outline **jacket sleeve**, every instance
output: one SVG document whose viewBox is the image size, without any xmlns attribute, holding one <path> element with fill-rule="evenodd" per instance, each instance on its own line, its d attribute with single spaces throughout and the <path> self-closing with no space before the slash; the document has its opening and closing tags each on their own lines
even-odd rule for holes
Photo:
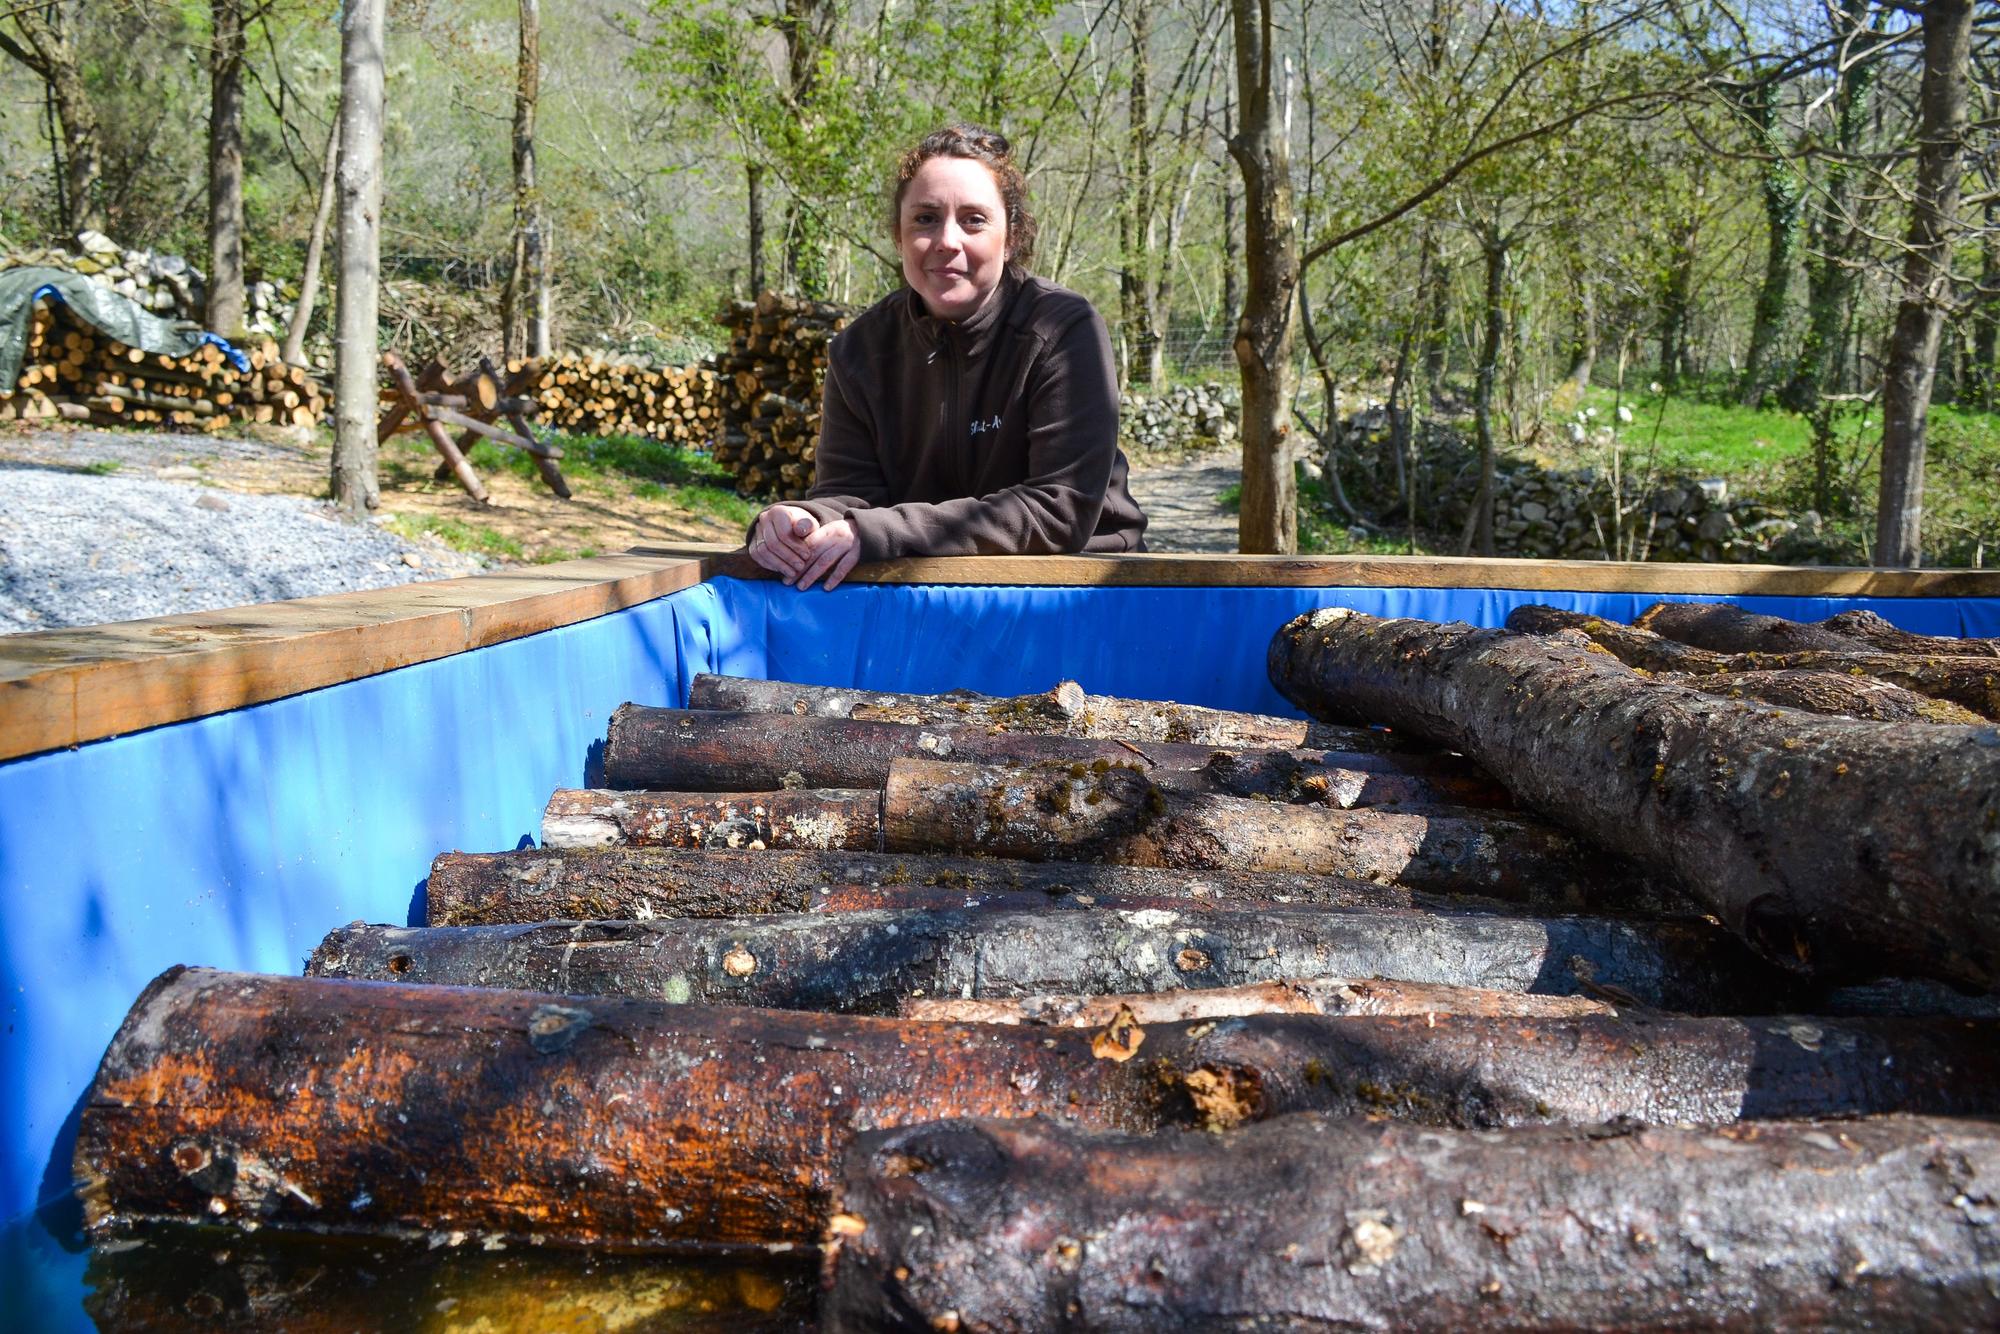
<svg viewBox="0 0 2000 1334">
<path fill-rule="evenodd" d="M 815 450 L 815 482 L 804 499 L 796 503 L 826 524 L 850 516 L 853 512 L 886 505 L 890 495 L 875 424 L 867 415 L 865 397 L 849 393 L 840 355 L 830 356 L 824 386 L 820 430 Z"/>
<path fill-rule="evenodd" d="M 874 561 L 914 555 L 1051 554 L 1082 552 L 1096 529 L 1117 451 L 1118 400 L 1108 331 L 1101 317 L 1093 310 L 1068 324 L 1034 359 L 1026 379 L 1027 474 L 1021 482 L 984 496 L 938 502 L 851 509 L 846 514 L 860 539 L 862 560 Z"/>
</svg>

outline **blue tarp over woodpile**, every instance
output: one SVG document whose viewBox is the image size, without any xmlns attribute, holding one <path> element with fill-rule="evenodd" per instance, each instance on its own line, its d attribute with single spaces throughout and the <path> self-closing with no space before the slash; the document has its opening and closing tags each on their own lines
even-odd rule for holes
<svg viewBox="0 0 2000 1334">
<path fill-rule="evenodd" d="M 0 270 L 0 394 L 11 393 L 18 381 L 29 335 L 33 305 L 46 296 L 67 306 L 74 317 L 122 343 L 152 353 L 184 358 L 208 342 L 220 346 L 240 371 L 249 371 L 248 359 L 221 338 L 181 321 L 163 319 L 117 292 L 83 275 L 59 268 L 34 266 Z"/>
</svg>

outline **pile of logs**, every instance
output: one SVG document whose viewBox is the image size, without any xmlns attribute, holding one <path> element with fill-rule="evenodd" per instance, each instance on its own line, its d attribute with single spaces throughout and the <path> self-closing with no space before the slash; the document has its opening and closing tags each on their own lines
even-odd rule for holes
<svg viewBox="0 0 2000 1334">
<path fill-rule="evenodd" d="M 1642 630 L 1538 608 L 1501 632 L 1321 611 L 1284 626 L 1270 647 L 1274 682 L 1322 723 L 1087 695 L 1074 682 L 1024 698 L 895 695 L 699 676 L 685 709 L 625 705 L 611 719 L 596 787 L 553 793 L 538 850 L 439 856 L 425 888 L 429 926 L 336 928 L 295 980 L 174 968 L 139 997 L 83 1103 L 76 1160 L 94 1227 L 144 1219 L 592 1245 L 824 1252 L 818 1320 L 826 1330 L 1228 1327 L 1595 1328 L 1751 1322 L 1989 1326 L 2000 1316 L 1998 1007 L 1938 982 L 1991 991 L 2000 979 L 2000 734 L 1963 700 L 1907 723 L 1835 715 L 1965 677 L 1994 644 L 1917 641 L 1866 617 L 1789 627 L 1725 609 L 1656 609 Z M 1858 693 L 1805 689 L 1802 672 L 1856 682 Z M 1766 685 L 1821 711 L 1764 702 Z"/>
<path fill-rule="evenodd" d="M 538 369 L 530 391 L 542 408 L 538 420 L 559 431 L 589 435 L 630 435 L 706 448 L 712 444 L 723 416 L 723 399 L 717 372 L 702 366 L 656 368 L 640 364 L 608 360 L 599 355 L 571 353 L 536 363 L 517 361 L 509 363 L 510 373 L 517 374 L 533 365 Z"/>
<path fill-rule="evenodd" d="M 284 363 L 275 344 L 268 341 L 246 350 L 251 369 L 240 373 L 219 348 L 208 344 L 184 359 L 147 353 L 108 338 L 41 301 L 34 308 L 23 367 L 12 396 L 0 398 L 0 420 L 63 420 L 164 429 L 218 431 L 237 423 L 313 426 L 325 418 L 331 400 L 305 370 Z"/>
<path fill-rule="evenodd" d="M 788 499 L 803 496 L 814 482 L 814 462 L 829 341 L 854 315 L 850 308 L 765 292 L 754 302 L 731 302 L 718 318 L 732 333 L 729 349 L 719 358 L 722 400 L 722 429 L 714 447 L 715 460 L 735 473 L 742 493 Z"/>
</svg>

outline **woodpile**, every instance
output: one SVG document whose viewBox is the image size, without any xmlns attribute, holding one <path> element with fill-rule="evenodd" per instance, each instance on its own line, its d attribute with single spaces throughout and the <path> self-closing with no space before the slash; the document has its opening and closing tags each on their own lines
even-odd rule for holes
<svg viewBox="0 0 2000 1334">
<path fill-rule="evenodd" d="M 309 427 L 323 421 L 331 403 L 327 393 L 304 369 L 283 363 L 276 343 L 267 341 L 244 350 L 251 368 L 239 372 L 220 348 L 210 344 L 183 358 L 147 353 L 108 338 L 43 301 L 34 307 L 22 371 L 11 396 L 0 398 L 0 420 L 61 420 L 157 429 L 217 432 L 238 423 Z"/>
<path fill-rule="evenodd" d="M 855 314 L 847 307 L 764 292 L 753 302 L 730 302 L 718 318 L 732 333 L 729 349 L 718 358 L 723 426 L 714 446 L 714 459 L 735 473 L 742 493 L 788 499 L 802 497 L 814 482 L 816 448 L 829 341 Z"/>
<path fill-rule="evenodd" d="M 724 414 L 724 398 L 718 372 L 703 366 L 657 367 L 615 360 L 599 353 L 570 353 L 537 362 L 517 361 L 509 364 L 510 375 L 532 367 L 535 371 L 528 391 L 540 406 L 539 421 L 554 430 L 583 435 L 629 435 L 706 449 L 713 443 Z"/>
<path fill-rule="evenodd" d="M 1311 740 L 1382 744 L 1317 750 L 1299 722 L 1056 691 L 1015 697 L 881 695 L 705 677 L 685 710 L 625 705 L 608 724 L 602 786 L 552 795 L 541 849 L 437 858 L 421 925 L 334 928 L 296 979 L 172 969 L 135 1003 L 82 1106 L 75 1164 L 94 1229 L 154 1218 L 333 1233 L 792 1253 L 822 1247 L 821 1329 L 1254 1326 L 1591 1328 L 1728 1323 L 1747 1311 L 1978 1327 L 2000 1320 L 2000 1268 L 1985 1237 L 2000 1164 L 2000 1005 L 1896 979 L 1929 977 L 1988 988 L 1993 891 L 1975 875 L 2000 795 L 1991 725 L 1893 723 L 1817 714 L 1646 677 L 1612 657 L 1618 635 L 1536 611 L 1547 632 L 1481 631 L 1323 611 L 1282 628 L 1270 650 L 1274 680 L 1325 721 Z"/>
</svg>

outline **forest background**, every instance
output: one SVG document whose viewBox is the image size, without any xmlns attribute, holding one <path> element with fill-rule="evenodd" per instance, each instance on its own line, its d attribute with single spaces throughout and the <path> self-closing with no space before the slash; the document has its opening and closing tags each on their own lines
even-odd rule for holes
<svg viewBox="0 0 2000 1334">
<path fill-rule="evenodd" d="M 1977 564 L 1998 541 L 2000 263 L 2000 6 L 1831 0 L 1516 2 L 1345 0 L 849 0 L 392 0 L 386 11 L 381 346 L 456 357 L 481 349 L 589 346 L 678 365 L 716 350 L 718 304 L 765 289 L 864 304 L 896 285 L 885 188 L 897 149 L 937 123 L 963 117 L 1003 130 L 1029 173 L 1042 226 L 1037 270 L 1090 296 L 1111 320 L 1126 385 L 1142 393 L 1182 379 L 1226 379 L 1241 385 L 1243 550 L 1295 550 L 1302 510 L 1376 549 L 1493 549 L 1497 468 L 1514 457 L 1611 479 L 1607 554 L 1644 554 L 1650 489 L 1678 465 L 1735 475 L 1823 522 L 1828 553 L 1887 564 Z M 0 242 L 19 246 L 97 229 L 122 243 L 207 261 L 212 326 L 229 333 L 248 280 L 300 283 L 340 99 L 342 7 L 321 0 L 0 0 Z M 333 311 L 323 301 L 313 330 L 323 350 Z"/>
</svg>

